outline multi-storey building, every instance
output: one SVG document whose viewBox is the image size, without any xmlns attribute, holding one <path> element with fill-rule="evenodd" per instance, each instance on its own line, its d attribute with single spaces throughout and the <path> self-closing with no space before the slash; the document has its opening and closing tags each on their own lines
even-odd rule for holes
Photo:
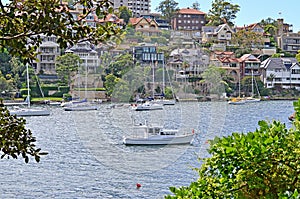
<svg viewBox="0 0 300 199">
<path fill-rule="evenodd" d="M 114 9 L 118 9 L 121 6 L 125 6 L 129 8 L 132 12 L 133 17 L 139 17 L 142 15 L 144 15 L 150 13 L 150 6 L 151 0 L 112 0 Z"/>
<path fill-rule="evenodd" d="M 300 34 L 298 33 L 284 33 L 277 38 L 278 45 L 282 50 L 293 54 L 297 54 L 300 49 Z"/>
<path fill-rule="evenodd" d="M 157 51 L 157 47 L 154 45 L 145 45 L 143 46 L 137 46 L 133 47 L 132 53 L 133 53 L 134 60 L 137 61 L 143 65 L 147 64 L 150 65 L 159 63 L 162 64 L 164 60 L 164 56 L 163 53 L 158 53 Z"/>
<path fill-rule="evenodd" d="M 56 42 L 56 37 L 54 36 L 43 36 L 42 34 L 43 41 L 39 48 L 38 49 L 38 53 L 39 53 L 37 57 L 38 61 L 33 61 L 33 66 L 37 74 L 56 74 L 56 70 L 55 63 L 56 57 L 59 56 L 61 51 L 59 46 Z"/>
<path fill-rule="evenodd" d="M 252 76 L 252 75 L 256 76 L 260 76 L 260 66 L 261 62 L 258 58 L 251 54 L 245 54 L 239 58 L 239 63 L 240 65 L 242 78 L 246 76 Z"/>
<path fill-rule="evenodd" d="M 205 16 L 206 14 L 205 13 L 195 9 L 188 8 L 184 8 L 179 10 L 177 15 L 173 18 L 171 22 L 173 30 L 177 30 L 196 31 L 201 31 L 203 25 L 204 26 L 206 23 Z"/>
<path fill-rule="evenodd" d="M 64 52 L 68 53 L 72 53 L 78 55 L 83 62 L 83 64 L 82 64 L 86 69 L 88 73 L 96 73 L 97 69 L 99 66 L 99 59 L 97 51 L 94 49 L 93 48 L 89 42 L 80 42 L 73 46 L 69 49 Z"/>
<path fill-rule="evenodd" d="M 262 72 L 262 80 L 266 88 L 280 87 L 283 88 L 295 88 L 300 91 L 300 66 L 296 58 L 288 57 L 284 57 L 282 58 L 269 58 L 262 62 L 260 67 Z"/>
<path fill-rule="evenodd" d="M 283 19 L 278 19 L 277 22 L 278 26 L 277 37 L 277 41 L 279 48 L 280 48 L 284 51 L 288 52 L 292 54 L 297 54 L 298 50 L 300 50 L 300 34 L 298 33 L 293 33 L 292 26 L 291 24 L 286 24 Z"/>
</svg>

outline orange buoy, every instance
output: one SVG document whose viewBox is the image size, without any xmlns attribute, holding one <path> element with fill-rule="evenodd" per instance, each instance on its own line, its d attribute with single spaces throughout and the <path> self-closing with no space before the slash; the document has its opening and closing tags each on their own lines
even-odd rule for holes
<svg viewBox="0 0 300 199">
<path fill-rule="evenodd" d="M 138 190 L 141 186 L 141 184 L 139 183 L 138 184 L 137 182 L 136 187 Z"/>
</svg>

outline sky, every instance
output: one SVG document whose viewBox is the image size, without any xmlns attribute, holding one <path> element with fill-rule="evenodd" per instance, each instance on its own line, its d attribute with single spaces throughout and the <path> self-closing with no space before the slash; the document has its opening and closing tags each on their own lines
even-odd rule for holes
<svg viewBox="0 0 300 199">
<path fill-rule="evenodd" d="M 240 10 L 237 14 L 237 16 L 234 22 L 237 26 L 242 26 L 251 24 L 259 22 L 263 19 L 271 18 L 274 19 L 283 18 L 285 23 L 293 25 L 293 32 L 297 32 L 300 31 L 300 19 L 299 8 L 300 0 L 284 0 L 286 1 L 280 0 L 228 0 L 233 4 L 237 4 L 240 6 Z M 203 12 L 208 13 L 209 9 L 211 9 L 212 0 L 174 0 L 179 3 L 178 7 L 183 8 L 192 7 L 193 2 L 198 2 L 200 5 L 200 10 Z M 154 8 L 157 8 L 159 4 L 162 0 L 151 0 L 151 12 L 156 12 Z"/>
</svg>

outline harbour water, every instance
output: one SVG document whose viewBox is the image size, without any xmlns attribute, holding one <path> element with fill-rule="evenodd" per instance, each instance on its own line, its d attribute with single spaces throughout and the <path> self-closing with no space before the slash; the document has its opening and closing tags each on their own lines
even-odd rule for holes
<svg viewBox="0 0 300 199">
<path fill-rule="evenodd" d="M 193 102 L 179 103 L 174 106 L 165 106 L 164 110 L 140 112 L 135 112 L 126 107 L 112 108 L 112 104 L 102 104 L 100 110 L 83 112 L 67 112 L 58 107 L 51 107 L 51 115 L 46 117 L 28 117 L 26 126 L 31 129 L 37 140 L 37 145 L 49 154 L 41 158 L 41 163 L 36 163 L 32 158 L 29 164 L 25 164 L 22 159 L 1 159 L 1 165 L 0 198 L 111 198 L 163 198 L 166 194 L 170 194 L 169 186 L 186 186 L 197 179 L 197 173 L 191 168 L 200 166 L 199 157 L 208 157 L 206 150 L 208 146 L 207 140 L 212 139 L 216 136 L 225 136 L 235 132 L 243 132 L 254 131 L 258 126 L 258 120 L 279 120 L 286 123 L 287 127 L 292 126 L 287 117 L 294 111 L 292 101 L 263 101 L 258 103 L 239 105 L 229 105 L 225 102 Z M 130 127 L 133 121 L 141 123 L 145 121 L 162 125 L 166 127 L 189 131 L 195 129 L 197 136 L 192 145 L 145 147 L 147 146 L 123 146 L 122 141 L 123 136 L 130 134 Z M 136 183 L 142 184 L 140 188 L 136 189 Z"/>
</svg>

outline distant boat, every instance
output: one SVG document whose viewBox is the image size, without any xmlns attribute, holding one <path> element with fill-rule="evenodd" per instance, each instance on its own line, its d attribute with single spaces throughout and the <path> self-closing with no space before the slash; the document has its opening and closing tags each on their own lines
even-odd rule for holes
<svg viewBox="0 0 300 199">
<path fill-rule="evenodd" d="M 125 137 L 123 139 L 123 144 L 128 145 L 166 145 L 191 144 L 194 137 L 194 131 L 193 129 L 191 133 L 179 133 L 179 130 L 173 129 L 165 129 L 160 126 L 152 126 L 145 124 L 142 124 L 138 125 L 134 125 L 133 127 L 133 131 L 131 136 Z"/>
<path fill-rule="evenodd" d="M 251 93 L 251 97 L 249 97 L 245 98 L 246 103 L 260 102 L 261 100 L 260 92 L 259 92 L 257 84 L 254 78 L 253 71 L 252 69 L 252 84 L 251 82 L 252 88 Z M 257 90 L 258 98 L 255 98 L 254 95 L 254 84 L 255 82 L 255 86 Z"/>
<path fill-rule="evenodd" d="M 46 109 L 31 108 L 30 105 L 30 94 L 29 81 L 29 77 L 28 64 L 26 65 L 27 77 L 27 97 L 26 99 L 27 107 L 25 108 L 14 107 L 14 109 L 10 110 L 10 114 L 13 115 L 24 117 L 25 116 L 49 116 L 50 114 L 50 110 Z"/>
<path fill-rule="evenodd" d="M 62 107 L 68 107 L 73 106 L 77 104 L 86 103 L 87 101 L 86 97 L 85 99 L 79 100 L 72 100 L 67 102 L 63 102 L 59 105 Z"/>
<path fill-rule="evenodd" d="M 50 115 L 50 111 L 46 109 L 36 109 L 30 108 L 32 109 L 22 108 L 14 108 L 16 109 L 10 110 L 10 114 L 13 115 L 24 117 L 29 116 L 48 116 Z"/>
<path fill-rule="evenodd" d="M 64 108 L 65 111 L 85 111 L 98 110 L 99 107 L 91 104 L 87 104 L 81 105 L 83 104 L 79 104 L 77 105 L 65 107 Z"/>
<path fill-rule="evenodd" d="M 238 77 L 239 88 L 238 86 L 239 90 L 238 88 L 238 97 L 232 98 L 228 101 L 228 104 L 235 105 L 241 105 L 246 103 L 246 100 L 245 99 L 240 97 L 241 92 L 240 83 L 240 74 Z"/>
<path fill-rule="evenodd" d="M 246 103 L 246 100 L 243 98 L 238 97 L 236 98 L 231 98 L 228 102 L 228 104 L 237 105 L 241 105 Z"/>
<path fill-rule="evenodd" d="M 142 104 L 134 104 L 132 107 L 133 110 L 138 111 L 143 111 L 158 110 L 163 110 L 163 105 L 161 104 L 149 102 L 146 102 Z"/>
<path fill-rule="evenodd" d="M 295 112 L 288 117 L 288 118 L 290 121 L 294 121 L 295 119 L 296 112 L 295 114 Z"/>
<path fill-rule="evenodd" d="M 155 98 L 154 103 L 165 105 L 175 105 L 176 104 L 176 100 L 168 99 L 156 99 Z"/>
</svg>

